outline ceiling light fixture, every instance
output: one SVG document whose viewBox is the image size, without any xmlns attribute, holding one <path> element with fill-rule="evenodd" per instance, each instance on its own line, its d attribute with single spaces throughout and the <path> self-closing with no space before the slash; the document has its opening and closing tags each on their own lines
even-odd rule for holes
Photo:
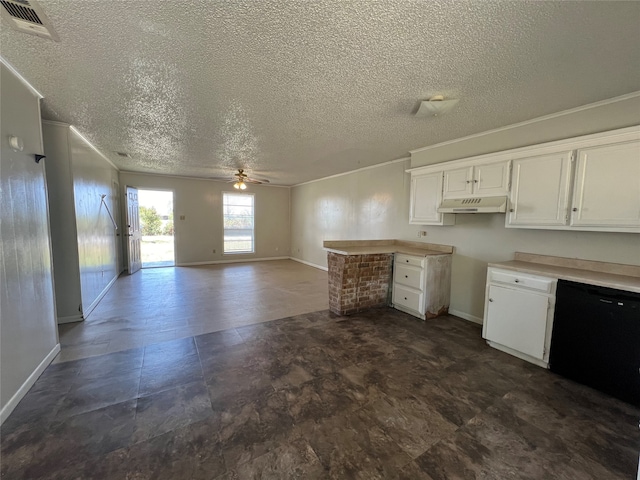
<svg viewBox="0 0 640 480">
<path fill-rule="evenodd" d="M 244 190 L 247 188 L 247 187 L 243 180 L 241 179 L 238 181 L 233 185 L 235 189 Z"/>
<path fill-rule="evenodd" d="M 415 115 L 418 117 L 433 117 L 442 115 L 446 113 L 454 107 L 458 103 L 459 99 L 454 99 L 444 100 L 443 95 L 436 95 L 427 100 L 422 101 Z"/>
</svg>

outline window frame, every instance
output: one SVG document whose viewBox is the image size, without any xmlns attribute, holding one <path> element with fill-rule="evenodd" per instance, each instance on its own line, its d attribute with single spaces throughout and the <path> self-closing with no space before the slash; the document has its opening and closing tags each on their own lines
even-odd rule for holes
<svg viewBox="0 0 640 480">
<path fill-rule="evenodd" d="M 222 194 L 222 236 L 222 255 L 250 255 L 256 253 L 256 249 L 255 218 L 256 218 L 255 211 L 255 193 L 248 193 L 232 191 L 223 191 Z M 225 251 L 225 234 L 226 230 L 225 225 L 225 195 L 236 196 L 250 196 L 252 199 L 252 219 L 251 242 L 252 250 L 236 251 L 229 252 Z"/>
</svg>

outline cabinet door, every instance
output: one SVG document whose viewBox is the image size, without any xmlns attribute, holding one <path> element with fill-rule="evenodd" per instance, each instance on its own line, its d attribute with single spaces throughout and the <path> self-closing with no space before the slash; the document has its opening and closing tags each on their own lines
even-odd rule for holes
<svg viewBox="0 0 640 480">
<path fill-rule="evenodd" d="M 474 167 L 473 186 L 473 192 L 475 195 L 490 196 L 499 196 L 508 194 L 509 169 L 509 161 L 484 165 L 479 165 Z"/>
<path fill-rule="evenodd" d="M 575 226 L 638 227 L 640 227 L 640 141 L 634 141 L 578 150 L 578 156 L 571 222 Z"/>
<path fill-rule="evenodd" d="M 440 205 L 442 198 L 442 172 L 435 172 L 435 173 L 420 175 L 412 175 L 410 206 L 410 223 L 422 225 L 450 225 L 454 223 L 450 215 L 444 216 L 436 211 Z"/>
<path fill-rule="evenodd" d="M 566 225 L 568 220 L 570 193 L 571 171 L 571 150 L 542 156 L 513 160 L 512 185 L 510 196 L 510 207 L 507 220 L 507 225 L 528 225 L 533 226 Z"/>
<path fill-rule="evenodd" d="M 444 173 L 444 187 L 443 198 L 462 198 L 470 196 L 472 194 L 473 184 L 473 167 L 465 167 L 465 168 L 446 171 Z"/>
<path fill-rule="evenodd" d="M 541 360 L 543 359 L 547 323 L 548 297 L 530 292 L 493 285 L 490 285 L 487 300 L 488 304 L 485 324 L 484 338 Z"/>
</svg>

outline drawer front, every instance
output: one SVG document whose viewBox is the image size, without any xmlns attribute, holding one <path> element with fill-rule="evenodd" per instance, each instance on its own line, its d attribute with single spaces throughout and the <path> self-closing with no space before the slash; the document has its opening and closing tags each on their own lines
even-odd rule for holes
<svg viewBox="0 0 640 480">
<path fill-rule="evenodd" d="M 554 280 L 552 279 L 533 275 L 510 271 L 498 270 L 492 270 L 489 275 L 489 281 L 492 283 L 500 283 L 529 289 L 547 293 L 551 293 Z"/>
<path fill-rule="evenodd" d="M 420 257 L 402 254 L 395 254 L 395 264 L 398 265 L 402 264 L 403 265 L 411 265 L 416 266 L 422 268 L 424 265 L 424 257 Z"/>
<path fill-rule="evenodd" d="M 422 290 L 423 286 L 424 270 L 410 265 L 397 264 L 394 273 L 394 283 L 400 284 Z"/>
<path fill-rule="evenodd" d="M 423 294 L 419 291 L 399 285 L 394 285 L 393 294 L 393 303 L 396 305 L 401 305 L 405 307 L 416 311 L 423 315 L 424 313 L 422 306 L 423 300 Z"/>
</svg>

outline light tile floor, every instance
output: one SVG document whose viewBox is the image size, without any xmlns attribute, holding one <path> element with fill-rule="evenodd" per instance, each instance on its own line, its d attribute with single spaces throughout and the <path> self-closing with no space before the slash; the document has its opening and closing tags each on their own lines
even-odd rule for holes
<svg viewBox="0 0 640 480">
<path fill-rule="evenodd" d="M 193 267 L 179 267 L 144 269 L 131 276 L 125 275 L 120 277 L 85 321 L 58 327 L 62 350 L 53 363 L 95 356 L 177 339 L 328 309 L 328 285 L 326 272 L 291 260 L 278 260 Z"/>
</svg>

